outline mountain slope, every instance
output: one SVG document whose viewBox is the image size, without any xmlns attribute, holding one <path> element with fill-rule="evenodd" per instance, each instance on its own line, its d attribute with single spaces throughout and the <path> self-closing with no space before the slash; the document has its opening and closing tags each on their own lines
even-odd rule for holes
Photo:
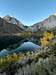
<svg viewBox="0 0 56 75">
<path fill-rule="evenodd" d="M 15 18 L 14 17 L 6 16 L 2 18 L 0 16 L 0 32 L 1 36 L 3 34 L 16 34 L 20 32 L 25 31 L 25 28 L 23 24 Z"/>
<path fill-rule="evenodd" d="M 20 32 L 27 31 L 33 31 L 33 32 L 37 31 L 41 31 L 52 30 L 56 30 L 56 15 L 54 14 L 50 16 L 46 19 L 42 21 L 32 25 L 33 26 L 28 27 L 23 25 L 20 21 L 13 17 L 9 16 L 8 15 L 2 18 L 0 16 L 0 32 L 1 36 L 3 34 L 16 34 Z"/>
<path fill-rule="evenodd" d="M 41 31 L 48 30 L 52 29 L 56 27 L 56 15 L 52 15 L 48 17 L 48 18 L 41 22 L 34 24 L 32 25 L 34 26 L 31 26 L 32 31 L 39 31 L 40 30 Z"/>
</svg>

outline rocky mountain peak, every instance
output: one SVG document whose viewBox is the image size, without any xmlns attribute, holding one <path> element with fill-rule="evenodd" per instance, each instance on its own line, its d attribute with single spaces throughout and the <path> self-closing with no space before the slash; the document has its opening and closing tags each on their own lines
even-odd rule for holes
<svg viewBox="0 0 56 75">
<path fill-rule="evenodd" d="M 52 14 L 55 16 L 56 16 L 56 13 Z"/>
<path fill-rule="evenodd" d="M 35 24 L 32 24 L 34 25 L 30 28 L 34 31 L 43 30 L 49 30 L 56 27 L 56 14 L 52 14 L 54 15 L 51 15 L 47 18 L 42 21 Z"/>
<path fill-rule="evenodd" d="M 8 15 L 2 18 L 0 18 L 0 33 L 1 35 L 8 34 L 16 34 L 20 32 L 25 31 L 25 27 L 24 26 L 20 21 L 15 18 Z"/>
<path fill-rule="evenodd" d="M 19 21 L 15 18 L 8 15 L 7 14 L 4 18 L 3 16 L 3 19 L 10 23 L 17 24 L 18 22 Z"/>
</svg>

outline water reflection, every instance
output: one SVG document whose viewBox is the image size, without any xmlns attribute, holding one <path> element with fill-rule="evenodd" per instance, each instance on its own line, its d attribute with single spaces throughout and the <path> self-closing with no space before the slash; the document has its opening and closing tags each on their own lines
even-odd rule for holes
<svg viewBox="0 0 56 75">
<path fill-rule="evenodd" d="M 40 47 L 40 46 L 35 44 L 32 42 L 23 42 L 25 43 L 21 44 L 21 46 L 16 49 L 16 51 L 21 52 L 31 51 L 35 51 L 39 49 Z"/>
</svg>

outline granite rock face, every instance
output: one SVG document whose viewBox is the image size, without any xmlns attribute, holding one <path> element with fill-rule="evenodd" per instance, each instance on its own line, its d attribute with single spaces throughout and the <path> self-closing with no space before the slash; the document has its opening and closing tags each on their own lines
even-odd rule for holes
<svg viewBox="0 0 56 75">
<path fill-rule="evenodd" d="M 49 16 L 47 19 L 46 19 L 38 23 L 32 25 L 31 29 L 33 30 L 31 31 L 43 31 L 53 29 L 56 27 L 56 16 L 54 15 Z"/>
<path fill-rule="evenodd" d="M 23 24 L 15 18 L 14 17 L 6 16 L 2 18 L 0 16 L 0 35 L 7 34 L 16 34 L 20 32 L 25 31 L 25 28 Z"/>
</svg>

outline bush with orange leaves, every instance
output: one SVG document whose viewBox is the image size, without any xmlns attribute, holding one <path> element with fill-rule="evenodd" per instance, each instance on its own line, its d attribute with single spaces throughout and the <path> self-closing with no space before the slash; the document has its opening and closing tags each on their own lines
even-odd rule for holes
<svg viewBox="0 0 56 75">
<path fill-rule="evenodd" d="M 41 37 L 41 46 L 44 47 L 48 46 L 51 39 L 52 40 L 54 38 L 54 34 L 51 32 L 44 32 L 43 37 L 42 39 Z"/>
</svg>

